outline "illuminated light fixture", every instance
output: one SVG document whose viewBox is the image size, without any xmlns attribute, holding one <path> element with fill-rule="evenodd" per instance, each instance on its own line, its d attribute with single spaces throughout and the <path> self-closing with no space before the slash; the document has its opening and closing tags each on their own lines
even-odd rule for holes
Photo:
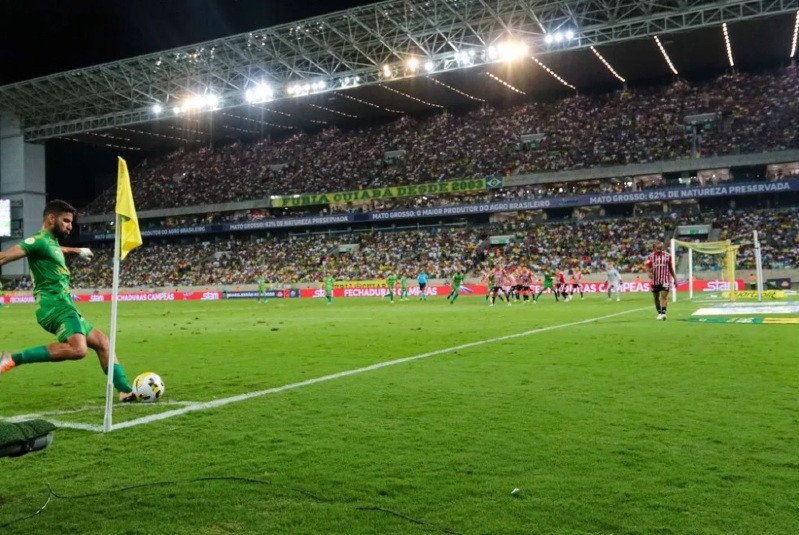
<svg viewBox="0 0 799 535">
<path fill-rule="evenodd" d="M 248 103 L 259 103 L 271 101 L 274 96 L 273 90 L 267 85 L 263 83 L 258 83 L 255 87 L 248 89 L 245 93 L 245 98 Z"/>
<path fill-rule="evenodd" d="M 182 108 L 179 106 L 175 106 L 174 108 L 173 106 L 173 111 L 174 115 L 178 115 L 182 112 Z"/>
<path fill-rule="evenodd" d="M 728 30 L 726 21 L 722 26 L 725 43 L 726 51 L 730 67 L 734 67 L 734 63 Z"/>
<path fill-rule="evenodd" d="M 558 43 L 563 41 L 565 37 L 563 33 L 559 31 L 555 33 L 554 38 L 555 42 L 559 42 Z"/>
<path fill-rule="evenodd" d="M 502 61 L 509 62 L 527 55 L 529 51 L 529 47 L 526 43 L 510 41 L 511 42 L 502 42 L 497 45 L 497 55 Z"/>
<path fill-rule="evenodd" d="M 336 93 L 337 96 L 341 96 L 350 100 L 381 110 L 399 114 L 403 114 L 403 112 L 389 108 L 383 107 L 368 101 L 363 100 L 353 96 L 342 93 Z"/>
<path fill-rule="evenodd" d="M 796 54 L 797 50 L 797 39 L 799 35 L 799 9 L 796 14 L 796 18 L 794 27 L 791 47 L 790 54 L 790 58 L 794 58 Z"/>
<path fill-rule="evenodd" d="M 492 61 L 497 59 L 498 55 L 498 53 L 497 49 L 494 45 L 490 45 L 487 49 L 487 55 L 488 59 Z"/>
<path fill-rule="evenodd" d="M 504 80 L 487 71 L 486 70 L 485 74 L 502 85 L 511 90 L 522 95 L 526 95 L 525 91 L 520 90 Z"/>
<path fill-rule="evenodd" d="M 158 103 L 156 103 L 151 107 L 152 113 L 156 114 L 157 115 L 162 113 L 163 109 L 162 105 Z"/>
<path fill-rule="evenodd" d="M 310 106 L 319 109 L 345 117 L 350 118 L 358 118 L 358 116 L 330 108 L 323 106 L 318 105 L 311 103 Z"/>
<path fill-rule="evenodd" d="M 551 34 L 546 34 L 544 38 L 546 44 L 552 44 L 554 41 L 554 36 Z"/>
<path fill-rule="evenodd" d="M 541 67 L 552 76 L 562 84 L 567 87 L 571 88 L 572 90 L 576 90 L 576 87 L 566 81 L 558 75 L 547 66 L 542 63 L 541 61 L 534 57 L 532 59 Z"/>
<path fill-rule="evenodd" d="M 435 65 L 433 61 L 432 60 L 428 60 L 425 64 L 425 69 L 427 72 L 431 72 L 435 69 Z"/>
<path fill-rule="evenodd" d="M 662 44 L 658 36 L 654 36 L 654 39 L 657 45 L 669 68 L 675 76 L 679 74 Z"/>
<path fill-rule="evenodd" d="M 325 89 L 326 89 L 327 85 L 325 81 L 316 81 L 311 84 L 311 89 L 315 91 L 321 91 Z"/>
<path fill-rule="evenodd" d="M 204 102 L 206 106 L 209 110 L 215 110 L 219 108 L 220 104 L 220 100 L 218 96 L 213 94 L 209 94 L 204 97 Z"/>
<path fill-rule="evenodd" d="M 392 70 L 390 66 L 386 64 L 387 65 L 383 65 L 382 71 L 384 76 L 388 78 L 392 77 Z"/>
<path fill-rule="evenodd" d="M 444 106 L 426 101 L 409 94 L 403 92 L 387 86 L 383 84 L 377 84 L 381 87 L 396 94 L 403 96 L 407 98 L 426 105 L 440 109 L 444 109 Z"/>
<path fill-rule="evenodd" d="M 471 95 L 452 86 L 434 78 L 435 77 L 427 76 L 425 77 L 437 84 L 465 97 L 475 101 L 481 102 L 485 102 L 485 100 Z"/>
<path fill-rule="evenodd" d="M 409 71 L 414 72 L 418 69 L 419 65 L 419 61 L 416 57 L 411 57 L 406 61 L 406 65 Z"/>
<path fill-rule="evenodd" d="M 570 29 L 565 32 L 565 37 L 567 40 L 571 40 L 574 39 L 575 35 L 575 31 Z"/>
<path fill-rule="evenodd" d="M 623 83 L 626 83 L 626 80 L 616 72 L 613 68 L 601 54 L 596 50 L 594 46 L 590 46 L 590 49 L 604 65 L 611 73 L 613 76 Z"/>
<path fill-rule="evenodd" d="M 471 51 L 455 51 L 454 57 L 457 63 L 461 65 L 471 65 L 474 55 L 474 50 Z"/>
</svg>

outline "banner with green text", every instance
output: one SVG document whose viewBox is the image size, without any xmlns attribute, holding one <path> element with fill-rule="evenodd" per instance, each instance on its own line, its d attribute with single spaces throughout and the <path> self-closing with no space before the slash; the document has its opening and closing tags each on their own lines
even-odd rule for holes
<svg viewBox="0 0 799 535">
<path fill-rule="evenodd" d="M 453 193 L 465 193 L 476 192 L 501 187 L 501 179 L 492 176 L 488 179 L 484 178 L 457 180 L 442 182 L 427 183 L 415 185 L 371 188 L 367 189 L 326 193 L 275 196 L 271 196 L 271 206 L 276 207 L 295 207 L 378 200 L 427 195 L 435 195 Z"/>
</svg>

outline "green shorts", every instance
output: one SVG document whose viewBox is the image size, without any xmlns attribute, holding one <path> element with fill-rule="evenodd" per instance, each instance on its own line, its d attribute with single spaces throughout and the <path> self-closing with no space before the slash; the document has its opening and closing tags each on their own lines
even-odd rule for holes
<svg viewBox="0 0 799 535">
<path fill-rule="evenodd" d="M 551 281 L 545 281 L 543 285 L 543 286 L 542 290 L 549 289 L 554 289 L 553 282 Z"/>
<path fill-rule="evenodd" d="M 70 337 L 75 334 L 82 334 L 87 337 L 93 328 L 92 324 L 83 318 L 74 305 L 66 302 L 57 302 L 55 303 L 42 303 L 36 313 L 37 321 L 42 328 L 56 336 L 58 341 L 63 343 Z"/>
</svg>

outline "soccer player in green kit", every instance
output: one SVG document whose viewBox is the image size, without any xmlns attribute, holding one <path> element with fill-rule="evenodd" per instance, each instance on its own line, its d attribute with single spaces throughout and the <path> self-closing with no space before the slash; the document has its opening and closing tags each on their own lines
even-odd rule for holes
<svg viewBox="0 0 799 535">
<path fill-rule="evenodd" d="M 556 301 L 559 301 L 558 296 L 558 292 L 554 289 L 553 278 L 554 274 L 552 270 L 548 268 L 544 273 L 544 281 L 542 289 L 538 293 L 532 302 L 537 303 L 538 299 L 543 292 L 547 289 L 551 289 L 555 296 Z"/>
<path fill-rule="evenodd" d="M 268 303 L 266 296 L 266 282 L 264 278 L 257 278 L 258 288 L 258 295 L 257 302 L 263 302 Z"/>
<path fill-rule="evenodd" d="M 332 276 L 326 275 L 323 280 L 325 292 L 325 296 L 327 300 L 328 305 L 332 304 L 334 280 Z"/>
<path fill-rule="evenodd" d="M 403 300 L 408 300 L 408 296 L 409 294 L 407 284 L 407 278 L 404 274 L 400 279 L 400 299 Z"/>
<path fill-rule="evenodd" d="M 39 307 L 36 313 L 37 322 L 46 330 L 57 337 L 58 343 L 33 347 L 14 353 L 3 352 L 0 358 L 0 374 L 4 374 L 16 366 L 31 363 L 81 359 L 86 355 L 87 347 L 92 348 L 98 356 L 101 366 L 105 372 L 109 363 L 113 361 L 113 383 L 119 394 L 120 401 L 132 401 L 136 400 L 120 363 L 109 352 L 109 341 L 105 334 L 98 330 L 82 317 L 73 303 L 69 288 L 70 274 L 65 262 L 64 254 L 74 254 L 86 259 L 91 259 L 93 255 L 89 248 L 60 247 L 58 240 L 70 235 L 76 210 L 65 201 L 53 200 L 45 206 L 42 230 L 6 251 L 0 252 L 0 266 L 27 256 L 34 284 L 34 294 Z"/>
<path fill-rule="evenodd" d="M 447 298 L 453 304 L 457 300 L 462 283 L 463 279 L 463 274 L 460 272 L 456 272 L 453 277 L 451 287 L 451 292 Z"/>
<path fill-rule="evenodd" d="M 394 297 L 397 277 L 393 273 L 387 276 L 388 295 L 392 304 L 394 304 Z"/>
</svg>

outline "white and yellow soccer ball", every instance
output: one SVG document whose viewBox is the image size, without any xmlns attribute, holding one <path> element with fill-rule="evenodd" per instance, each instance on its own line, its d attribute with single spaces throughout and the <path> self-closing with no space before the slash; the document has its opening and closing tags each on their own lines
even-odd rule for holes
<svg viewBox="0 0 799 535">
<path fill-rule="evenodd" d="M 160 376 L 152 372 L 143 372 L 134 379 L 132 387 L 138 401 L 146 403 L 151 403 L 157 401 L 165 393 L 165 386 L 163 381 Z"/>
</svg>

